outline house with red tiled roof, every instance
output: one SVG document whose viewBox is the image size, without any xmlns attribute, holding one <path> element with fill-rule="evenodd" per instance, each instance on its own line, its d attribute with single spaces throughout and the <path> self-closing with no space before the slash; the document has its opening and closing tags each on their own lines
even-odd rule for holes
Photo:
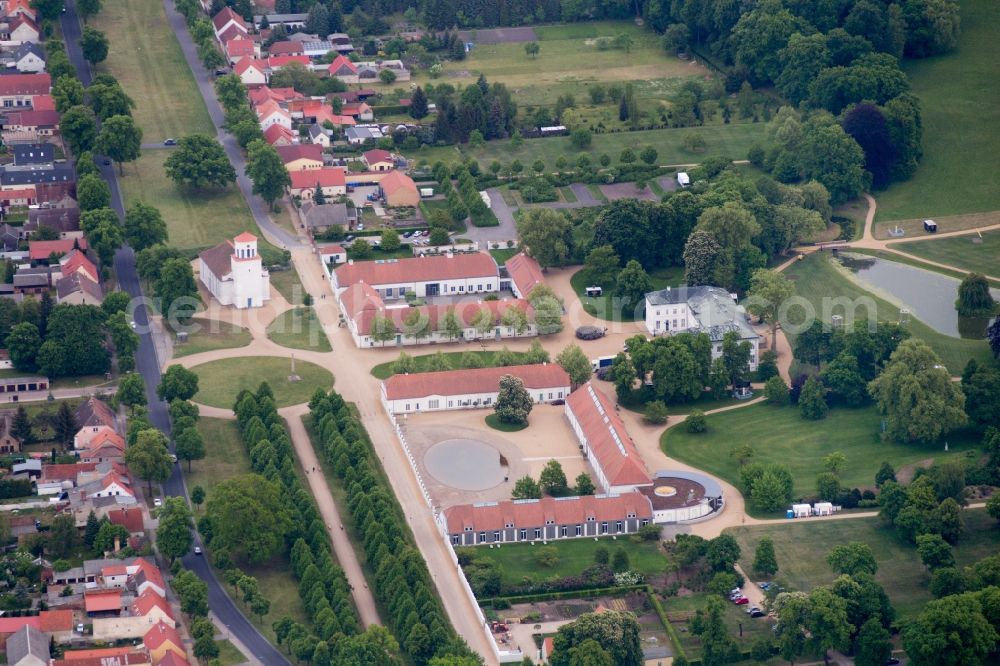
<svg viewBox="0 0 1000 666">
<path fill-rule="evenodd" d="M 69 239 L 45 240 L 29 240 L 29 258 L 33 261 L 47 261 L 52 254 L 61 255 L 67 255 L 75 249 L 79 248 L 85 250 L 89 247 L 85 238 L 67 238 Z"/>
<path fill-rule="evenodd" d="M 266 84 L 267 78 L 264 61 L 248 57 L 240 59 L 234 68 L 234 73 L 239 76 L 242 83 L 249 87 L 261 86 Z"/>
<path fill-rule="evenodd" d="M 378 184 L 387 207 L 416 207 L 420 202 L 420 195 L 415 183 L 410 177 L 400 171 L 391 170 Z"/>
<path fill-rule="evenodd" d="M 47 110 L 52 111 L 56 110 L 55 103 L 53 96 L 49 94 L 43 94 L 39 95 L 32 96 L 31 104 L 32 108 L 39 111 Z"/>
<path fill-rule="evenodd" d="M 290 173 L 305 170 L 313 170 L 322 168 L 324 164 L 323 159 L 323 147 L 315 144 L 295 144 L 297 145 L 283 146 L 276 149 L 279 155 L 282 159 L 286 168 Z"/>
<path fill-rule="evenodd" d="M 343 115 L 347 115 L 361 121 L 372 121 L 374 118 L 374 113 L 372 107 L 365 102 L 345 103 L 340 110 Z"/>
<path fill-rule="evenodd" d="M 143 644 L 149 652 L 154 664 L 159 664 L 168 652 L 174 652 L 177 656 L 187 658 L 181 638 L 176 629 L 164 623 L 160 622 L 153 626 L 143 637 Z"/>
<path fill-rule="evenodd" d="M 148 589 L 151 589 L 161 596 L 165 597 L 167 588 L 165 584 L 160 569 L 154 564 L 144 558 L 139 557 L 135 561 L 130 569 L 131 577 L 129 586 L 134 587 L 136 594 L 141 594 Z"/>
<path fill-rule="evenodd" d="M 359 282 L 338 293 L 338 302 L 347 327 L 357 347 L 364 348 L 387 344 L 372 338 L 376 322 L 388 320 L 396 334 L 390 344 L 409 345 L 454 342 L 458 340 L 473 340 L 488 337 L 495 339 L 533 336 L 537 334 L 534 309 L 528 301 L 520 299 L 504 299 L 487 301 L 469 300 L 452 304 L 434 304 L 411 307 L 387 307 L 378 293 L 367 284 Z M 483 333 L 487 323 L 489 331 Z"/>
<path fill-rule="evenodd" d="M 458 296 L 498 292 L 500 287 L 499 270 L 493 257 L 486 252 L 450 253 L 431 255 L 380 262 L 370 261 L 351 261 L 333 270 L 332 279 L 334 289 L 343 289 L 353 284 L 363 282 L 376 290 L 383 299 L 401 299 L 411 292 L 418 298 L 441 295 Z"/>
<path fill-rule="evenodd" d="M 4 643 L 13 634 L 28 626 L 40 631 L 41 623 L 40 616 L 29 616 L 15 617 L 5 616 L 0 618 L 0 643 Z"/>
<path fill-rule="evenodd" d="M 84 596 L 84 606 L 88 617 L 96 617 L 116 615 L 120 615 L 122 611 L 122 594 L 120 589 L 102 589 L 100 590 L 86 590 Z"/>
<path fill-rule="evenodd" d="M 111 664 L 115 666 L 152 666 L 151 656 L 144 648 L 131 647 L 66 651 L 61 659 L 52 660 L 51 666 L 107 666 Z"/>
<path fill-rule="evenodd" d="M 42 473 L 36 485 L 38 495 L 56 495 L 77 486 L 81 476 L 93 475 L 97 467 L 96 463 L 77 463 L 75 464 L 43 464 Z"/>
<path fill-rule="evenodd" d="M 15 206 L 30 206 L 37 202 L 37 192 L 34 185 L 28 185 L 19 187 L 15 186 L 8 189 L 0 190 L 0 204 L 6 207 Z"/>
<path fill-rule="evenodd" d="M 243 37 L 228 40 L 225 44 L 225 52 L 228 59 L 231 64 L 235 64 L 244 58 L 253 58 L 257 57 L 256 43 L 253 40 Z"/>
<path fill-rule="evenodd" d="M 266 301 L 270 299 L 270 283 L 268 271 L 263 268 L 261 258 L 257 251 L 257 238 L 252 234 L 245 232 L 235 237 L 232 241 L 228 240 L 199 254 L 199 278 L 213 296 L 223 305 L 232 305 L 239 309 L 262 307 Z"/>
<path fill-rule="evenodd" d="M 568 396 L 565 405 L 565 414 L 580 443 L 582 451 L 593 467 L 598 485 L 605 493 L 619 493 L 634 490 L 644 486 L 651 486 L 653 482 L 632 439 L 619 416 L 612 401 L 599 389 L 588 382 Z"/>
<path fill-rule="evenodd" d="M 6 19 L 0 25 L 0 41 L 7 45 L 12 46 L 27 44 L 38 44 L 41 40 L 41 31 L 35 19 L 27 14 L 18 14 L 12 18 Z"/>
<path fill-rule="evenodd" d="M 36 11 L 31 5 L 30 0 L 8 0 L 5 4 L 3 12 L 5 17 L 12 18 L 22 14 L 32 19 L 37 19 Z"/>
<path fill-rule="evenodd" d="M 545 403 L 566 398 L 570 392 L 570 380 L 568 375 L 557 363 L 454 370 L 395 375 L 381 382 L 382 402 L 390 414 L 410 413 L 475 408 L 493 408 L 499 392 L 499 383 L 502 377 L 510 375 L 520 379 L 535 403 Z"/>
<path fill-rule="evenodd" d="M 29 74 L 13 74 L 0 77 L 0 106 L 5 108 L 16 107 L 30 107 L 33 97 L 37 95 L 49 94 L 51 90 L 52 79 L 48 73 L 31 73 Z"/>
<path fill-rule="evenodd" d="M 236 28 L 244 37 L 249 34 L 249 30 L 245 20 L 230 7 L 226 6 L 211 18 L 212 20 L 216 35 L 220 38 L 221 43 L 225 44 L 227 40 L 221 39 L 222 34 L 231 28 Z"/>
<path fill-rule="evenodd" d="M 280 107 L 275 101 L 269 99 L 254 108 L 262 130 L 265 130 L 271 126 L 277 124 L 285 127 L 290 130 L 292 126 L 292 120 L 288 111 Z"/>
<path fill-rule="evenodd" d="M 324 125 L 328 123 L 335 127 L 353 126 L 357 123 L 351 116 L 334 113 L 331 106 L 322 100 L 314 99 L 297 99 L 289 101 L 287 107 L 293 118 L 305 123 Z"/>
<path fill-rule="evenodd" d="M 185 658 L 180 656 L 175 652 L 171 651 L 167 651 L 161 659 L 156 664 L 156 666 L 189 666 L 189 661 Z"/>
<path fill-rule="evenodd" d="M 327 69 L 329 75 L 339 78 L 346 83 L 358 83 L 357 68 L 349 59 L 342 55 L 338 55 L 331 63 Z"/>
<path fill-rule="evenodd" d="M 266 70 L 269 76 L 292 63 L 297 63 L 302 65 L 307 68 L 310 63 L 310 59 L 304 55 L 282 55 L 278 56 L 271 56 L 266 59 Z"/>
<path fill-rule="evenodd" d="M 269 56 L 277 56 L 304 55 L 304 50 L 303 45 L 300 41 L 281 40 L 273 43 L 268 49 Z"/>
<path fill-rule="evenodd" d="M 75 423 L 83 430 L 89 428 L 95 433 L 100 426 L 106 426 L 118 430 L 117 418 L 109 405 L 96 397 L 91 397 L 77 407 L 74 413 Z M 77 445 L 74 439 L 76 448 L 82 448 L 82 445 Z M 79 442 L 85 442 L 82 438 Z"/>
<path fill-rule="evenodd" d="M 57 609 L 55 610 L 45 610 L 40 612 L 38 617 L 40 622 L 39 629 L 58 642 L 62 642 L 72 639 L 74 626 L 74 614 L 72 610 L 64 609 Z"/>
<path fill-rule="evenodd" d="M 544 282 L 542 271 L 540 266 L 536 260 L 522 252 L 507 260 L 504 265 L 510 280 L 509 288 L 518 298 L 528 298 L 533 289 Z"/>
<path fill-rule="evenodd" d="M 81 455 L 81 461 L 99 463 L 117 461 L 122 461 L 126 447 L 125 440 L 115 432 L 105 428 L 89 442 L 88 446 Z"/>
<path fill-rule="evenodd" d="M 297 135 L 288 128 L 278 124 L 273 124 L 263 132 L 265 141 L 270 145 L 275 146 L 292 145 L 297 139 Z"/>
<path fill-rule="evenodd" d="M 344 169 L 340 167 L 323 167 L 321 168 L 298 171 L 290 173 L 291 180 L 290 193 L 292 197 L 297 196 L 306 201 L 311 201 L 316 188 L 320 187 L 326 197 L 334 198 L 346 194 L 346 177 Z"/>
<path fill-rule="evenodd" d="M 629 492 L 619 495 L 601 495 L 523 500 L 509 500 L 452 506 L 440 514 L 439 520 L 447 532 L 453 546 L 467 546 L 498 543 L 553 540 L 565 538 L 594 537 L 631 534 L 653 521 L 653 510 L 649 499 L 638 492 Z"/>
<path fill-rule="evenodd" d="M 145 532 L 142 510 L 140 507 L 123 507 L 108 511 L 106 515 L 113 524 L 124 526 L 131 534 Z"/>
<path fill-rule="evenodd" d="M 100 281 L 100 274 L 97 267 L 84 252 L 74 247 L 73 249 L 59 259 L 60 271 L 63 277 L 67 277 L 76 273 L 82 273 L 92 280 L 96 282 Z M 81 239 L 80 246 L 86 249 L 86 243 L 85 239 Z"/>
<path fill-rule="evenodd" d="M 87 497 L 94 498 L 114 497 L 119 498 L 127 503 L 135 503 L 135 493 L 128 478 L 115 471 L 109 472 L 87 489 Z"/>
<path fill-rule="evenodd" d="M 263 86 L 249 91 L 248 95 L 250 100 L 251 105 L 256 106 L 269 99 L 283 105 L 287 104 L 291 101 L 305 99 L 302 95 L 290 87 L 282 87 L 274 88 L 267 86 Z"/>
<path fill-rule="evenodd" d="M 372 149 L 362 153 L 362 159 L 368 171 L 389 171 L 395 168 L 395 160 L 389 151 L 381 149 Z"/>
<path fill-rule="evenodd" d="M 167 600 L 150 589 L 136 596 L 129 609 L 119 615 L 93 619 L 92 623 L 93 639 L 108 642 L 130 639 L 142 638 L 160 622 L 170 628 L 175 628 L 177 623 Z"/>
</svg>

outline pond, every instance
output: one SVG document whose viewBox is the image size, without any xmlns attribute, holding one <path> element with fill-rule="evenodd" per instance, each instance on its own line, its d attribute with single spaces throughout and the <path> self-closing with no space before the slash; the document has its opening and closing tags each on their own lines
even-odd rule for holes
<svg viewBox="0 0 1000 666">
<path fill-rule="evenodd" d="M 424 454 L 424 463 L 428 473 L 441 483 L 457 489 L 471 491 L 487 490 L 503 482 L 506 473 L 505 468 L 501 463 L 501 456 L 498 450 L 485 443 L 469 439 L 450 439 L 435 444 Z"/>
<path fill-rule="evenodd" d="M 955 307 L 960 280 L 943 274 L 884 259 L 849 253 L 840 253 L 840 262 L 855 274 L 860 284 L 889 295 L 909 309 L 912 317 L 919 320 L 938 332 L 948 336 L 980 339 L 984 338 L 989 318 L 960 317 Z M 995 299 L 1000 300 L 1000 289 L 990 289 Z"/>
</svg>

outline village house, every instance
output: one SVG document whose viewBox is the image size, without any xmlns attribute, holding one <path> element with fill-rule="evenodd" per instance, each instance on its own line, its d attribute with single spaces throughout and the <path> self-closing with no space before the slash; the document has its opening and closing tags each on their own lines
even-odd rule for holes
<svg viewBox="0 0 1000 666">
<path fill-rule="evenodd" d="M 263 268 L 261 258 L 257 251 L 257 237 L 245 231 L 231 241 L 228 240 L 199 254 L 199 276 L 201 281 L 212 295 L 223 305 L 231 305 L 239 309 L 262 307 L 266 301 L 270 299 L 270 280 L 268 271 Z"/>
<path fill-rule="evenodd" d="M 265 85 L 267 81 L 264 62 L 253 58 L 248 57 L 241 58 L 234 68 L 234 72 L 245 86 L 252 87 Z"/>
<path fill-rule="evenodd" d="M 741 341 L 747 341 L 751 346 L 750 371 L 756 370 L 759 357 L 760 337 L 749 324 L 743 308 L 736 303 L 734 296 L 724 289 L 710 286 L 668 288 L 646 294 L 644 323 L 648 332 L 653 335 L 668 335 L 683 332 L 707 334 L 711 339 L 713 360 L 722 356 L 722 344 L 724 335 L 729 332 L 737 332 Z"/>
<path fill-rule="evenodd" d="M 335 226 L 345 230 L 353 228 L 357 223 L 357 207 L 349 206 L 345 203 L 330 203 L 318 205 L 308 200 L 303 202 L 299 210 L 300 218 L 305 226 L 313 235 L 322 234 Z"/>
<path fill-rule="evenodd" d="M 266 130 L 273 125 L 280 125 L 290 130 L 292 126 L 292 120 L 288 111 L 282 108 L 273 100 L 268 100 L 254 108 L 262 130 Z"/>
<path fill-rule="evenodd" d="M 146 648 L 130 647 L 106 648 L 66 651 L 61 659 L 52 660 L 51 666 L 115 666 L 152 666 L 153 662 Z"/>
<path fill-rule="evenodd" d="M 535 287 L 543 283 L 544 279 L 541 268 L 535 259 L 521 252 L 507 260 L 504 265 L 504 270 L 507 280 L 501 275 L 501 289 L 510 289 L 517 298 L 528 298 Z"/>
<path fill-rule="evenodd" d="M 540 364 L 485 368 L 464 369 L 408 374 L 396 374 L 380 383 L 383 404 L 389 414 L 400 414 L 475 408 L 492 408 L 498 398 L 500 378 L 509 375 L 519 378 L 535 403 L 545 403 L 566 398 L 570 391 L 570 380 L 568 375 L 557 363 Z"/>
<path fill-rule="evenodd" d="M 44 51 L 41 47 L 34 43 L 26 41 L 20 45 L 17 49 L 4 55 L 4 59 L 8 66 L 13 68 L 22 73 L 42 73 L 45 69 L 46 63 Z M 33 104 L 33 108 L 37 110 L 37 106 Z"/>
<path fill-rule="evenodd" d="M 253 40 L 242 37 L 237 37 L 226 42 L 225 47 L 225 52 L 230 64 L 234 65 L 244 58 L 254 58 L 258 57 L 257 45 Z"/>
<path fill-rule="evenodd" d="M 82 274 L 76 273 L 60 278 L 56 282 L 57 303 L 65 303 L 73 305 L 100 305 L 103 301 L 103 291 L 99 283 Z"/>
<path fill-rule="evenodd" d="M 7 46 L 18 46 L 26 43 L 35 44 L 41 42 L 41 31 L 34 17 L 24 14 L 18 14 L 0 19 L 0 45 Z"/>
<path fill-rule="evenodd" d="M 131 604 L 119 614 L 94 619 L 92 623 L 94 639 L 109 642 L 143 637 L 160 622 L 173 630 L 178 624 L 167 600 L 150 589 L 132 599 Z"/>
<path fill-rule="evenodd" d="M 297 135 L 288 128 L 280 124 L 273 124 L 263 132 L 265 141 L 270 145 L 277 147 L 278 146 L 291 145 L 298 140 Z"/>
<path fill-rule="evenodd" d="M 49 637 L 40 630 L 30 625 L 25 625 L 7 639 L 5 644 L 6 662 L 9 666 L 48 666 L 50 657 L 49 644 Z"/>
<path fill-rule="evenodd" d="M 160 664 L 168 652 L 173 652 L 176 656 L 186 659 L 184 644 L 177 630 L 163 622 L 158 622 L 143 636 L 143 644 L 149 652 L 155 665 Z"/>
<path fill-rule="evenodd" d="M 486 544 L 603 536 L 635 533 L 642 527 L 652 522 L 653 512 L 649 499 L 636 491 L 619 495 L 601 495 L 561 498 L 546 497 L 530 500 L 510 500 L 453 506 L 440 513 L 439 518 L 453 546 L 468 546 Z"/>
<path fill-rule="evenodd" d="M 80 456 L 81 461 L 87 463 L 122 462 L 126 447 L 125 440 L 119 435 L 109 429 L 103 429 L 96 437 L 92 438 Z"/>
<path fill-rule="evenodd" d="M 375 126 L 357 126 L 355 127 L 348 127 L 345 131 L 345 138 L 350 145 L 360 145 L 369 141 L 376 142 L 384 136 L 379 127 Z"/>
<path fill-rule="evenodd" d="M 74 413 L 75 422 L 81 431 L 85 428 L 95 428 L 99 426 L 106 426 L 119 431 L 119 425 L 116 416 L 108 404 L 95 397 L 91 397 L 79 405 Z"/>
<path fill-rule="evenodd" d="M 330 138 L 327 130 L 315 122 L 309 126 L 308 132 L 310 142 L 320 146 L 327 149 L 330 145 Z"/>
<path fill-rule="evenodd" d="M 347 103 L 342 106 L 341 113 L 352 117 L 361 121 L 370 121 L 374 120 L 374 109 L 365 102 L 357 102 L 355 103 Z"/>
<path fill-rule="evenodd" d="M 408 345 L 440 343 L 489 338 L 496 339 L 533 336 L 538 334 L 534 319 L 534 310 L 528 301 L 517 299 L 506 299 L 486 301 L 470 300 L 453 304 L 434 304 L 411 307 L 399 306 L 389 307 L 374 289 L 362 282 L 352 285 L 338 294 L 338 303 L 348 329 L 356 345 L 360 348 L 384 345 L 385 341 L 376 339 L 376 322 L 388 320 L 392 333 L 388 341 L 396 345 Z M 457 330 L 449 331 L 446 325 L 450 313 L 454 314 Z M 510 318 L 511 310 L 519 310 L 516 316 Z M 484 310 L 489 317 L 483 319 Z"/>
<path fill-rule="evenodd" d="M 0 412 L 0 453 L 6 454 L 17 453 L 21 452 L 22 442 L 11 433 L 11 429 L 16 411 L 17 410 L 4 410 Z"/>
<path fill-rule="evenodd" d="M 274 41 L 268 49 L 268 56 L 303 55 L 304 51 L 302 42 L 286 40 Z"/>
<path fill-rule="evenodd" d="M 6 109 L 13 107 L 30 107 L 33 96 L 38 95 L 49 94 L 51 89 L 51 76 L 47 73 L 30 73 L 28 74 L 14 74 L 0 77 L 0 106 Z"/>
<path fill-rule="evenodd" d="M 376 290 L 379 296 L 385 299 L 403 298 L 409 292 L 419 298 L 442 295 L 459 296 L 469 294 L 481 294 L 497 292 L 500 288 L 499 271 L 496 263 L 492 256 L 484 252 L 450 253 L 384 261 L 349 262 L 337 268 L 331 275 L 332 286 L 337 290 L 362 282 Z"/>
<path fill-rule="evenodd" d="M 617 494 L 636 490 L 640 487 L 652 485 L 652 481 L 634 443 L 619 416 L 613 402 L 591 383 L 587 382 L 571 394 L 565 402 L 565 415 L 580 443 L 583 454 L 593 467 L 598 485 L 604 492 Z"/>
<path fill-rule="evenodd" d="M 223 47 L 230 39 L 245 37 L 249 34 L 249 30 L 243 18 L 230 7 L 225 7 L 215 15 L 212 20 L 216 36 Z"/>
<path fill-rule="evenodd" d="M 304 201 L 311 201 L 317 187 L 321 188 L 324 195 L 329 198 L 335 198 L 346 194 L 346 178 L 344 169 L 337 167 L 323 167 L 323 168 L 298 171 L 290 173 L 291 180 L 290 195 L 294 197 L 299 197 Z"/>
<path fill-rule="evenodd" d="M 22 187 L 11 187 L 10 189 L 0 190 L 0 204 L 6 209 L 13 207 L 23 207 L 30 206 L 36 203 L 37 199 L 37 191 L 34 185 L 29 185 Z"/>
<path fill-rule="evenodd" d="M 381 149 L 373 149 L 364 152 L 362 155 L 362 160 L 367 170 L 378 172 L 389 171 L 395 169 L 395 160 L 393 156 L 389 151 Z"/>
<path fill-rule="evenodd" d="M 60 238 L 77 237 L 82 237 L 82 232 L 80 228 L 80 209 L 76 206 L 61 206 L 45 204 L 46 207 L 30 208 L 28 212 L 28 219 L 22 227 L 24 237 L 29 237 L 43 226 L 58 232 Z"/>
<path fill-rule="evenodd" d="M 317 253 L 324 264 L 329 265 L 334 265 L 345 262 L 347 257 L 347 253 L 345 248 L 338 244 L 332 244 L 317 246 Z"/>
<path fill-rule="evenodd" d="M 279 147 L 276 149 L 286 168 L 290 173 L 305 170 L 313 170 L 322 168 L 324 164 L 322 147 L 314 144 L 300 144 L 289 146 Z"/>
</svg>

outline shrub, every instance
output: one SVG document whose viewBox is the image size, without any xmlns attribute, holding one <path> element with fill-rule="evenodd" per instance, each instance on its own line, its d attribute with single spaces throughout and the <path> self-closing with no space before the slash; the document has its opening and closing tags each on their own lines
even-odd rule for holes
<svg viewBox="0 0 1000 666">
<path fill-rule="evenodd" d="M 789 390 L 783 379 L 779 376 L 774 376 L 767 380 L 765 384 L 765 394 L 768 402 L 777 405 L 787 405 L 790 399 L 789 394 Z"/>
<path fill-rule="evenodd" d="M 686 418 L 684 422 L 687 432 L 694 434 L 704 433 L 707 429 L 707 421 L 704 412 L 700 410 L 693 410 Z"/>
<path fill-rule="evenodd" d="M 648 423 L 654 425 L 660 425 L 668 422 L 668 411 L 666 405 L 661 401 L 658 400 L 648 403 L 644 411 L 643 419 Z"/>
</svg>

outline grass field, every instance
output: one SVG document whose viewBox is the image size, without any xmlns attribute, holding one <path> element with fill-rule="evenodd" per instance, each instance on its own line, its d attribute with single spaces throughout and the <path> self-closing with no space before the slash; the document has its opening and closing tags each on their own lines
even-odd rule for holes
<svg viewBox="0 0 1000 666">
<path fill-rule="evenodd" d="M 295 361 L 295 372 L 302 380 L 289 383 L 290 365 L 289 359 L 273 357 L 253 357 L 217 360 L 192 368 L 199 378 L 199 390 L 192 400 L 196 402 L 222 408 L 231 409 L 238 394 L 243 388 L 255 389 L 262 382 L 267 382 L 274 393 L 277 406 L 284 407 L 307 402 L 317 387 L 329 390 L 333 384 L 333 376 L 328 370 L 309 362 Z"/>
<path fill-rule="evenodd" d="M 595 563 L 594 552 L 600 546 L 606 547 L 612 557 L 618 548 L 624 549 L 629 558 L 629 569 L 647 575 L 662 574 L 667 559 L 656 541 L 633 543 L 626 539 L 614 540 L 606 537 L 597 541 L 590 539 L 562 539 L 549 542 L 548 546 L 557 549 L 558 561 L 555 566 L 546 567 L 537 562 L 537 553 L 543 546 L 540 540 L 535 546 L 528 543 L 505 544 L 499 549 L 470 548 L 478 560 L 490 558 L 502 567 L 504 586 L 516 585 L 526 582 L 540 582 L 550 578 L 576 575 Z"/>
<path fill-rule="evenodd" d="M 977 235 L 957 236 L 913 243 L 899 243 L 891 245 L 893 249 L 920 257 L 988 275 L 1000 276 L 1000 230 L 993 230 Z M 981 239 L 979 243 L 972 242 Z"/>
<path fill-rule="evenodd" d="M 554 170 L 556 161 L 561 154 L 574 161 L 579 152 L 587 152 L 593 160 L 605 153 L 616 163 L 621 152 L 628 147 L 637 152 L 647 146 L 653 146 L 659 153 L 658 160 L 661 165 L 698 163 L 711 156 L 725 156 L 735 159 L 744 159 L 753 143 L 766 141 L 764 123 L 741 123 L 736 124 L 595 134 L 590 149 L 579 151 L 571 145 L 569 137 L 555 137 L 526 140 L 516 149 L 510 140 L 489 141 L 477 149 L 468 145 L 457 147 L 426 147 L 407 153 L 408 158 L 432 164 L 439 160 L 451 165 L 470 158 L 478 160 L 481 165 L 488 166 L 494 159 L 506 164 L 516 159 L 527 165 L 541 159 L 549 169 Z M 696 153 L 688 152 L 683 146 L 684 137 L 689 134 L 699 134 L 706 140 L 706 150 Z"/>
<path fill-rule="evenodd" d="M 615 302 L 614 285 L 595 285 L 603 288 L 603 296 L 597 297 L 584 296 L 586 287 L 595 286 L 589 277 L 589 272 L 584 268 L 571 275 L 571 285 L 582 303 L 586 311 L 598 318 L 608 321 L 633 321 L 643 319 L 643 313 L 641 303 L 635 312 L 618 307 Z M 651 272 L 650 274 L 653 290 L 663 289 L 668 286 L 681 286 L 684 282 L 684 268 L 677 266 L 673 266 Z"/>
<path fill-rule="evenodd" d="M 526 429 L 529 425 L 528 423 L 520 424 L 506 423 L 501 421 L 499 417 L 494 413 L 489 413 L 484 420 L 486 425 L 495 430 L 502 432 L 517 432 Z"/>
<path fill-rule="evenodd" d="M 248 455 L 241 441 L 234 421 L 201 417 L 197 426 L 206 444 L 206 458 L 195 462 L 192 473 L 185 472 L 188 489 L 201 484 L 210 498 L 213 487 L 233 477 L 251 472 Z M 237 600 L 244 613 L 272 643 L 277 644 L 272 626 L 274 621 L 286 615 L 301 623 L 307 624 L 308 620 L 298 595 L 298 585 L 290 573 L 290 565 L 282 558 L 256 567 L 244 568 L 244 572 L 257 578 L 262 592 L 271 602 L 270 613 L 261 621 Z M 232 595 L 233 590 L 226 585 L 226 591 Z"/>
<path fill-rule="evenodd" d="M 824 470 L 822 458 L 833 451 L 841 451 L 847 458 L 847 464 L 841 474 L 841 483 L 849 487 L 874 487 L 874 472 L 884 460 L 896 467 L 930 459 L 960 456 L 977 446 L 978 438 L 958 433 L 948 437 L 949 451 L 946 455 L 941 444 L 905 444 L 880 440 L 880 416 L 874 406 L 856 409 L 832 408 L 825 420 L 805 421 L 796 406 L 778 407 L 761 403 L 744 408 L 707 416 L 708 430 L 701 434 L 690 434 L 682 425 L 669 429 L 662 435 L 661 444 L 667 455 L 721 477 L 736 485 L 738 481 L 738 463 L 730 454 L 738 444 L 749 443 L 755 451 L 752 461 L 781 463 L 789 467 L 795 482 L 794 497 L 815 495 L 815 476 Z"/>
<path fill-rule="evenodd" d="M 881 321 L 898 321 L 900 308 L 866 291 L 845 276 L 827 253 L 816 253 L 794 264 L 785 271 L 786 275 L 795 281 L 797 294 L 810 302 L 816 314 L 827 322 L 832 314 L 843 314 L 843 306 L 829 307 L 824 315 L 824 299 L 844 298 L 851 299 L 871 298 L 875 305 L 877 318 Z M 952 374 L 958 375 L 971 357 L 982 363 L 991 363 L 991 355 L 986 341 L 956 338 L 939 333 L 913 317 L 908 326 L 914 337 L 921 338 L 932 346 Z M 865 308 L 858 307 L 855 314 L 859 318 L 867 317 Z M 793 308 L 791 317 L 799 316 L 801 308 Z"/>
<path fill-rule="evenodd" d="M 297 307 L 283 313 L 277 317 L 267 326 L 267 337 L 277 343 L 286 347 L 324 352 L 331 351 L 330 343 L 312 307 Z"/>
<path fill-rule="evenodd" d="M 219 655 L 217 658 L 221 666 L 235 666 L 246 662 L 246 658 L 229 640 L 217 640 L 216 643 L 219 649 Z"/>
<path fill-rule="evenodd" d="M 218 325 L 219 330 L 213 332 L 203 320 L 194 320 L 201 325 L 201 330 L 194 333 L 189 333 L 186 342 L 176 342 L 176 336 L 171 336 L 174 340 L 173 357 L 176 358 L 214 350 L 242 347 L 250 344 L 251 338 L 249 331 L 242 327 L 232 326 L 224 323 L 212 322 Z"/>
<path fill-rule="evenodd" d="M 216 134 L 203 100 L 178 43 L 167 21 L 162 4 L 145 2 L 141 0 L 109 0 L 103 3 L 101 12 L 90 20 L 89 25 L 105 33 L 110 41 L 108 59 L 97 68 L 99 72 L 112 74 L 121 82 L 125 90 L 135 102 L 133 116 L 144 133 L 143 141 L 149 143 L 196 133 Z"/>
<path fill-rule="evenodd" d="M 453 369 L 460 369 L 462 356 L 468 353 L 478 357 L 482 360 L 484 367 L 493 367 L 495 363 L 496 351 L 471 351 L 465 352 L 444 352 L 443 356 L 449 361 Z M 395 361 L 391 361 L 374 366 L 371 371 L 372 375 L 379 379 L 386 379 L 394 374 L 392 367 Z M 427 354 L 413 357 L 416 373 L 429 371 L 428 364 L 434 355 Z M 520 359 L 525 356 L 525 352 L 511 352 L 515 358 Z"/>
<path fill-rule="evenodd" d="M 991 175 L 995 170 L 996 156 L 1000 150 L 1000 88 L 996 87 L 995 52 L 996 33 L 1000 28 L 1000 5 L 993 0 L 961 0 L 962 32 L 957 50 L 947 55 L 919 60 L 904 60 L 904 69 L 908 73 L 913 91 L 921 99 L 923 131 L 923 157 L 916 175 L 909 181 L 895 185 L 878 197 L 878 222 L 1000 209 L 1000 183 Z"/>
<path fill-rule="evenodd" d="M 826 564 L 826 556 L 834 545 L 857 541 L 870 545 L 880 567 L 875 577 L 885 588 L 901 620 L 916 615 L 932 597 L 928 589 L 929 579 L 914 546 L 899 541 L 878 517 L 732 528 L 728 530 L 739 542 L 742 552 L 741 565 L 749 575 L 757 542 L 766 535 L 774 541 L 779 571 L 776 577 L 786 588 L 807 591 L 817 586 L 832 582 L 836 577 Z M 994 555 L 1000 547 L 1000 530 L 983 509 L 969 509 L 962 514 L 967 532 L 954 550 L 959 567 L 968 565 L 986 556 Z"/>
<path fill-rule="evenodd" d="M 124 176 L 119 179 L 126 206 L 137 200 L 158 208 L 167 224 L 170 245 L 185 250 L 190 250 L 208 247 L 246 231 L 260 235 L 242 195 L 235 184 L 223 190 L 212 189 L 197 191 L 180 187 L 167 177 L 163 166 L 170 151 L 160 150 L 145 150 L 138 161 L 124 164 Z"/>
<path fill-rule="evenodd" d="M 274 271 L 269 272 L 271 286 L 279 292 L 290 304 L 295 305 L 301 304 L 305 291 L 301 283 L 298 273 L 294 267 L 290 267 L 286 270 Z"/>
</svg>

